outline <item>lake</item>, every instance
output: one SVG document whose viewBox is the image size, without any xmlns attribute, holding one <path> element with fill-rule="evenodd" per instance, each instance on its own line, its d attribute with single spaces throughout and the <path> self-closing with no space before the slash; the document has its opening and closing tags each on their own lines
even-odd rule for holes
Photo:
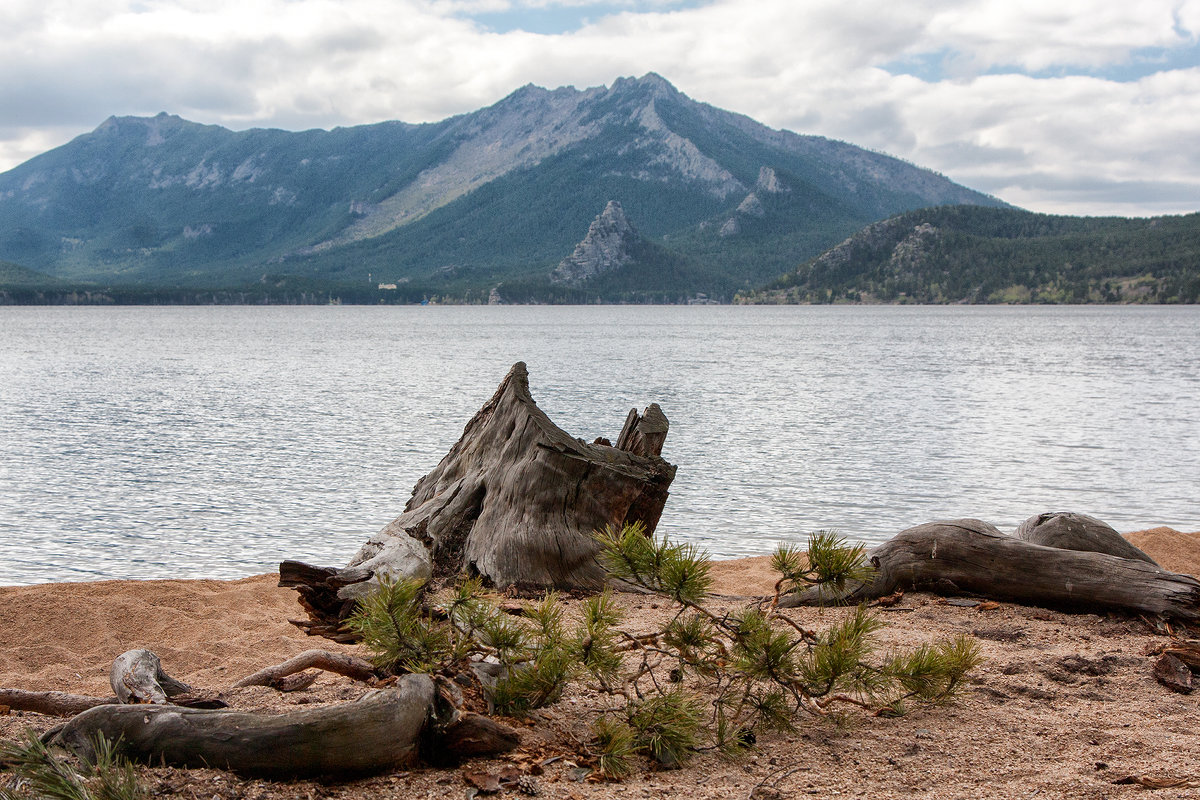
<svg viewBox="0 0 1200 800">
<path fill-rule="evenodd" d="M 876 544 L 914 523 L 972 515 L 1009 530 L 1034 513 L 1065 509 L 1095 515 L 1122 531 L 1162 525 L 1200 531 L 1200 307 L 344 307 L 2 308 L 0 318 L 0 584 L 117 578 L 237 577 L 271 571 L 284 558 L 343 565 L 365 539 L 401 512 L 414 483 L 440 460 L 515 361 L 527 361 L 533 397 L 556 424 L 579 438 L 616 437 L 629 409 L 658 401 L 672 423 L 663 455 L 679 467 L 659 530 L 722 558 L 771 552 L 778 542 L 802 543 L 810 531 L 834 528 L 853 540 Z"/>
</svg>

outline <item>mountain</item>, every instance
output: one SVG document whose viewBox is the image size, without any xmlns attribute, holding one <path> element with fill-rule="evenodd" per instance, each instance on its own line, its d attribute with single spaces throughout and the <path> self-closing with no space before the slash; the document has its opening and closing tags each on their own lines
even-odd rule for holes
<svg viewBox="0 0 1200 800">
<path fill-rule="evenodd" d="M 1200 214 L 1143 219 L 1070 217 L 1039 214 L 1013 209 L 960 206 L 919 210 L 874 223 L 760 291 L 741 294 L 740 302 L 776 303 L 827 302 L 1004 303 L 1086 303 L 1103 302 L 1200 303 Z"/>
<path fill-rule="evenodd" d="M 925 169 L 845 143 L 768 128 L 744 116 L 690 100 L 657 74 L 584 90 L 524 87 L 490 107 L 435 123 L 415 125 L 398 122 L 302 132 L 257 129 L 239 132 L 169 116 L 110 118 L 91 132 L 0 175 L 0 256 L 72 281 L 171 286 L 233 286 L 276 274 L 314 282 L 362 286 L 383 283 L 465 299 L 480 299 L 501 282 L 549 297 L 570 289 L 548 278 L 610 201 L 617 201 L 660 261 L 686 281 L 675 293 L 709 292 L 723 295 L 760 285 L 874 221 L 907 210 L 941 204 L 1002 204 Z M 636 268 L 604 289 L 605 297 L 633 297 L 662 281 L 659 273 L 646 283 Z"/>
<path fill-rule="evenodd" d="M 0 287 L 51 287 L 61 284 L 59 280 L 49 275 L 26 268 L 20 265 L 5 261 L 0 261 Z"/>
</svg>

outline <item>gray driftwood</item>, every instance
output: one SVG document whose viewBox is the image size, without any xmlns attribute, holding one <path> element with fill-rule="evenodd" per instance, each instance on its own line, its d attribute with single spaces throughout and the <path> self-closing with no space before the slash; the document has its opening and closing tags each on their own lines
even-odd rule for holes
<svg viewBox="0 0 1200 800">
<path fill-rule="evenodd" d="M 419 736 L 434 705 L 434 682 L 426 676 L 407 676 L 394 687 L 372 693 L 357 702 L 327 707 L 305 709 L 275 716 L 226 710 L 197 710 L 166 706 L 102 705 L 72 718 L 52 740 L 88 761 L 95 760 L 94 743 L 97 733 L 118 744 L 121 752 L 134 760 L 188 767 L 216 767 L 245 774 L 275 777 L 366 772 L 410 765 L 418 759 Z"/>
<path fill-rule="evenodd" d="M 105 698 L 50 691 L 34 691 L 0 688 L 0 704 L 13 710 L 30 711 L 52 716 L 73 716 L 98 706 L 118 704 L 134 704 L 175 705 L 196 708 L 225 708 L 224 702 L 206 693 L 198 692 L 188 685 L 166 674 L 157 655 L 147 649 L 134 649 L 123 653 L 115 659 L 110 670 L 110 683 L 116 695 Z"/>
<path fill-rule="evenodd" d="M 360 681 L 368 681 L 377 676 L 375 666 L 368 661 L 349 655 L 332 653 L 324 650 L 312 649 L 297 655 L 280 664 L 261 670 L 235 683 L 234 688 L 253 686 L 270 686 L 281 690 L 294 691 L 296 687 L 281 683 L 285 679 L 314 668 L 336 673 Z M 302 685 L 310 685 L 311 680 Z"/>
<path fill-rule="evenodd" d="M 1155 566 L 1159 566 L 1150 556 L 1120 535 L 1115 529 L 1098 519 L 1087 515 L 1071 512 L 1051 512 L 1033 516 L 1021 523 L 1013 536 L 1030 543 L 1070 550 L 1095 552 L 1144 561 Z"/>
<path fill-rule="evenodd" d="M 150 650 L 136 649 L 124 652 L 115 659 L 110 671 L 110 683 L 119 701 L 128 704 L 146 703 L 155 704 L 168 704 L 168 698 L 193 691 L 190 686 L 173 678 L 164 672 L 158 656 Z"/>
<path fill-rule="evenodd" d="M 606 576 L 596 557 L 598 550 L 593 534 L 597 529 L 640 521 L 652 532 L 659 521 L 676 469 L 659 456 L 668 424 L 658 405 L 651 405 L 642 416 L 632 413 L 619 440 L 632 450 L 582 442 L 558 428 L 532 400 L 525 363 L 515 363 L 492 397 L 468 423 L 461 438 L 435 468 L 417 483 L 403 514 L 383 529 L 382 535 L 408 535 L 428 545 L 437 573 L 477 572 L 498 587 L 520 584 L 568 588 L 601 586 Z M 366 551 L 350 560 L 350 569 L 365 560 Z"/>
<path fill-rule="evenodd" d="M 97 706 L 118 703 L 118 699 L 114 697 L 101 698 L 54 691 L 34 691 L 0 688 L 0 705 L 15 711 L 30 711 L 44 715 L 70 717 Z"/>
<path fill-rule="evenodd" d="M 313 623 L 298 623 L 313 633 L 345 638 L 339 627 L 370 576 L 391 572 L 378 558 L 395 538 L 420 541 L 431 555 L 434 576 L 440 578 L 460 573 L 479 574 L 496 587 L 525 586 L 569 588 L 600 588 L 607 575 L 598 560 L 594 531 L 640 521 L 651 533 L 659 521 L 676 468 L 660 456 L 669 425 L 661 409 L 653 403 L 641 415 L 632 410 L 614 447 L 602 440 L 589 444 L 560 430 L 531 398 L 525 363 L 515 363 L 492 397 L 467 424 L 462 436 L 435 468 L 417 483 L 403 513 L 367 542 L 344 569 L 314 567 L 291 560 L 280 565 L 281 585 L 297 588 Z"/>
<path fill-rule="evenodd" d="M 214 766 L 247 775 L 278 778 L 373 773 L 412 765 L 420 758 L 422 746 L 430 746 L 441 759 L 448 754 L 475 755 L 492 754 L 512 749 L 520 742 L 516 732 L 502 724 L 446 708 L 431 677 L 424 675 L 405 675 L 392 687 L 372 692 L 356 702 L 269 715 L 228 710 L 200 710 L 158 705 L 107 705 L 95 707 L 72 718 L 55 733 L 50 743 L 65 747 L 87 761 L 94 761 L 96 735 L 101 734 L 127 757 L 147 763 L 192 767 Z"/>
<path fill-rule="evenodd" d="M 930 590 L 945 594 L 976 594 L 998 599 L 1035 604 L 1105 609 L 1121 609 L 1191 621 L 1200 619 L 1200 582 L 1191 576 L 1168 572 L 1146 561 L 1087 551 L 1079 551 L 1045 546 L 1002 534 L 996 528 L 979 520 L 967 519 L 923 524 L 905 530 L 867 555 L 877 574 L 870 583 L 849 585 L 836 596 L 811 590 L 783 598 L 780 605 L 791 606 L 830 601 L 857 602 L 882 597 L 901 590 Z"/>
</svg>

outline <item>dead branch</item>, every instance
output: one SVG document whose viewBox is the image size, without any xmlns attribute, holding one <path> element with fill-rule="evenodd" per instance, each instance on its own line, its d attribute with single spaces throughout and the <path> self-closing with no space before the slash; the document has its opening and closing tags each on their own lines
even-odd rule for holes
<svg viewBox="0 0 1200 800">
<path fill-rule="evenodd" d="M 50 716 L 70 717 L 97 706 L 118 703 L 118 698 L 114 697 L 101 698 L 54 691 L 29 691 L 17 689 L 0 689 L 0 704 L 16 711 L 29 711 Z"/>
<path fill-rule="evenodd" d="M 253 686 L 269 686 L 281 689 L 280 681 L 285 677 L 311 669 L 318 669 L 342 675 L 358 681 L 368 681 L 378 676 L 374 665 L 367 661 L 350 655 L 338 654 L 323 650 L 312 649 L 295 656 L 280 664 L 263 669 L 235 683 L 234 688 Z"/>
</svg>

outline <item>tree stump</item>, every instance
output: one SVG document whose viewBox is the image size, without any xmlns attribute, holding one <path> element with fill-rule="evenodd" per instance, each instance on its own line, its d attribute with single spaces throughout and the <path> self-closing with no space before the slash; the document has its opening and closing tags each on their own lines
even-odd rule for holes
<svg viewBox="0 0 1200 800">
<path fill-rule="evenodd" d="M 343 569 L 314 567 L 293 561 L 281 563 L 281 585 L 297 588 L 313 622 L 299 624 L 314 633 L 339 637 L 340 622 L 352 610 L 354 598 L 366 593 L 368 577 L 419 575 L 422 566 L 413 562 L 409 541 L 419 542 L 430 556 L 435 580 L 462 573 L 477 574 L 496 587 L 601 588 L 606 578 L 593 532 L 640 521 L 651 533 L 659 521 L 676 468 L 660 457 L 669 422 L 656 403 L 640 414 L 632 409 L 614 447 L 601 440 L 589 444 L 562 431 L 537 406 L 530 394 L 526 364 L 519 362 L 513 366 L 492 397 L 469 421 L 461 438 L 434 469 L 418 481 L 403 513 L 367 542 Z M 389 553 L 403 553 L 403 563 L 392 564 Z"/>
</svg>

